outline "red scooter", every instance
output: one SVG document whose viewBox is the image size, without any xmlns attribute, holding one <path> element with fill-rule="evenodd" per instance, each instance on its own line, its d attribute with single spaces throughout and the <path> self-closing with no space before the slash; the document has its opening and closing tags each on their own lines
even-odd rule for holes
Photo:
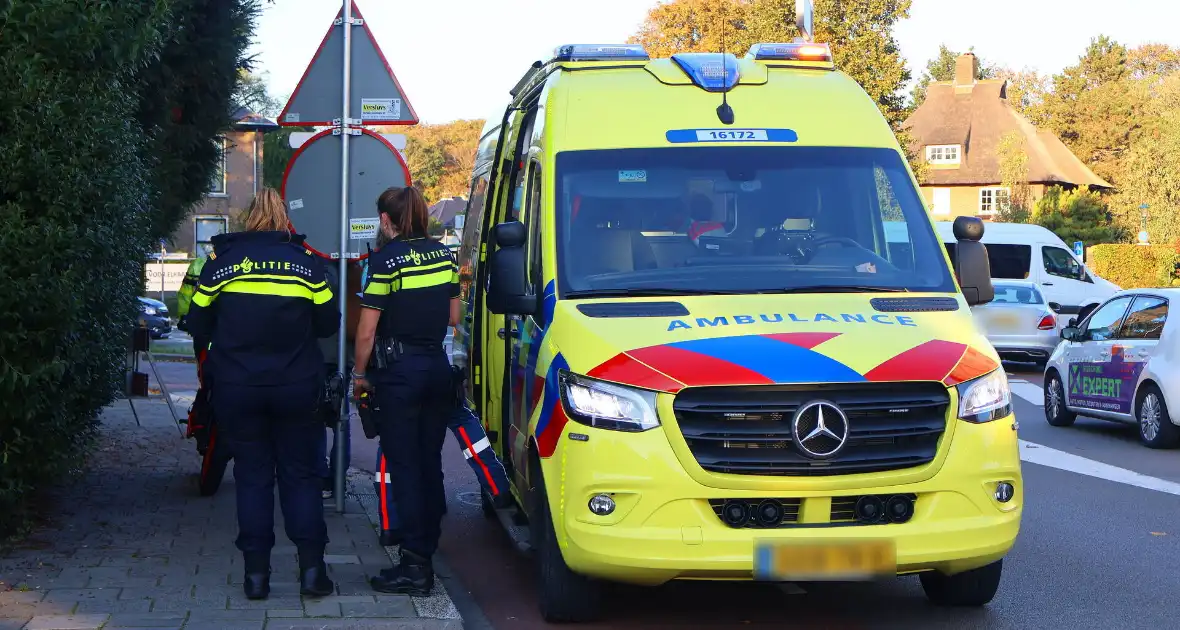
<svg viewBox="0 0 1180 630">
<path fill-rule="evenodd" d="M 210 389 L 205 382 L 204 363 L 207 357 L 207 350 L 202 349 L 197 354 L 197 364 L 199 388 L 193 403 L 189 410 L 186 437 L 196 440 L 197 450 L 202 457 L 202 463 L 198 481 L 198 489 L 201 496 L 211 496 L 216 493 L 222 482 L 227 467 L 232 458 L 227 446 L 217 440 L 217 429 L 210 399 Z"/>
</svg>

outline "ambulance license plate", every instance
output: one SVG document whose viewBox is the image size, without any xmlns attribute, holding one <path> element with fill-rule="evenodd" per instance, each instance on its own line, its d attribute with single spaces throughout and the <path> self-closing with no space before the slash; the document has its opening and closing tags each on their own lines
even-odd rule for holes
<svg viewBox="0 0 1180 630">
<path fill-rule="evenodd" d="M 828 541 L 809 540 L 797 542 L 773 541 L 760 541 L 755 545 L 754 579 L 766 581 L 867 581 L 897 574 L 896 549 L 893 540 Z"/>
</svg>

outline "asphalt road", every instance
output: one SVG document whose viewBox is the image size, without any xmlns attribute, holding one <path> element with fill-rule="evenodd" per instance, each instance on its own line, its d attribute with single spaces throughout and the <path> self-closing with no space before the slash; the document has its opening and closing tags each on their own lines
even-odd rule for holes
<svg viewBox="0 0 1180 630">
<path fill-rule="evenodd" d="M 1007 560 L 999 594 L 990 606 L 975 610 L 942 610 L 927 603 L 915 576 L 880 584 L 806 584 L 784 587 L 750 583 L 675 583 L 657 588 L 611 587 L 606 600 L 604 621 L 584 628 L 833 628 L 1112 629 L 1128 630 L 1176 627 L 1175 615 L 1180 602 L 1180 451 L 1154 451 L 1138 445 L 1135 428 L 1081 418 L 1071 429 L 1047 426 L 1040 404 L 1040 373 L 1011 366 L 1020 437 L 1024 440 L 1026 499 L 1022 530 L 1016 546 Z M 549 627 L 537 615 L 534 569 L 530 561 L 514 551 L 498 524 L 485 518 L 479 508 L 476 482 L 453 441 L 444 448 L 450 506 L 441 547 L 448 564 L 479 610 L 461 604 L 469 629 L 524 630 Z M 364 467 L 368 456 L 354 451 L 354 465 Z"/>
</svg>

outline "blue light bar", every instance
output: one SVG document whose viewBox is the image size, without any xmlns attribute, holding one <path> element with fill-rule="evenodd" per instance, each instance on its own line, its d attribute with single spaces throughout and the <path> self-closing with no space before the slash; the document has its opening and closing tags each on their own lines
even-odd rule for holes
<svg viewBox="0 0 1180 630">
<path fill-rule="evenodd" d="M 636 44 L 632 45 L 566 45 L 558 47 L 555 51 L 553 61 L 561 62 L 596 61 L 648 61 L 650 57 L 642 45 Z"/>
<path fill-rule="evenodd" d="M 829 44 L 804 42 L 794 42 L 790 43 L 761 43 L 753 45 L 745 58 L 759 61 L 792 61 L 830 63 L 833 61 Z"/>
<path fill-rule="evenodd" d="M 690 77 L 695 85 L 711 92 L 719 92 L 731 90 L 738 82 L 740 78 L 737 58 L 733 54 L 703 53 L 681 53 L 672 55 L 672 60 Z"/>
</svg>

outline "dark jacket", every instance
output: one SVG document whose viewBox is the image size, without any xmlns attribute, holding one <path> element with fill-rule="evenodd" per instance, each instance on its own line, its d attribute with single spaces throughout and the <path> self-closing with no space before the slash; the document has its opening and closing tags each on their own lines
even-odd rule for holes
<svg viewBox="0 0 1180 630">
<path fill-rule="evenodd" d="M 216 236 L 213 241 L 214 250 L 202 271 L 188 317 L 188 324 L 192 335 L 210 339 L 209 368 L 217 379 L 252 386 L 278 385 L 305 379 L 321 379 L 324 359 L 316 340 L 334 334 L 339 327 L 340 313 L 333 291 L 326 281 L 322 261 L 303 246 L 304 236 L 282 232 L 241 232 Z"/>
</svg>

